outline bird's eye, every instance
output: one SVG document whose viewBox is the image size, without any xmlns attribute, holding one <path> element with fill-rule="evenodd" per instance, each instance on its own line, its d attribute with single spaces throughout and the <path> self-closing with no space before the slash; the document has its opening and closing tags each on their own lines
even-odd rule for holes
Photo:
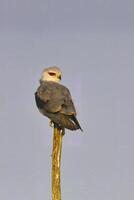
<svg viewBox="0 0 134 200">
<path fill-rule="evenodd" d="M 56 76 L 56 73 L 52 72 L 49 72 L 49 75 L 52 76 Z"/>
</svg>

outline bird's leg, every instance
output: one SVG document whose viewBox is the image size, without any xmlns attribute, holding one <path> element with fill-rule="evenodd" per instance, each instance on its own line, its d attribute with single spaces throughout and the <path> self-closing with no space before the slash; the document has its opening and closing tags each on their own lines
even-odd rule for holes
<svg viewBox="0 0 134 200">
<path fill-rule="evenodd" d="M 63 128 L 62 127 L 61 132 L 62 136 L 66 135 L 65 134 L 65 129 Z"/>
<path fill-rule="evenodd" d="M 61 133 L 63 137 L 65 134 L 65 128 L 61 127 L 60 125 L 55 123 L 54 123 L 51 119 L 49 123 L 50 127 L 55 127 L 59 129 L 60 129 L 60 135 Z"/>
<path fill-rule="evenodd" d="M 50 127 L 54 127 L 54 124 L 52 120 L 51 119 L 49 123 Z"/>
</svg>

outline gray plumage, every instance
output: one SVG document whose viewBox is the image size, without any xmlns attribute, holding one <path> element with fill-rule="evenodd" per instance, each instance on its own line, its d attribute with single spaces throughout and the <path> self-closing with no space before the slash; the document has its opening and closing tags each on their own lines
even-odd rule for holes
<svg viewBox="0 0 134 200">
<path fill-rule="evenodd" d="M 80 129 L 82 130 L 79 123 L 76 118 L 76 112 L 70 93 L 68 89 L 64 86 L 58 83 L 51 81 L 40 81 L 40 85 L 35 94 L 36 104 L 40 112 L 44 115 L 51 119 L 51 121 L 58 125 L 58 126 L 62 128 L 66 128 L 71 130 L 75 130 Z"/>
</svg>

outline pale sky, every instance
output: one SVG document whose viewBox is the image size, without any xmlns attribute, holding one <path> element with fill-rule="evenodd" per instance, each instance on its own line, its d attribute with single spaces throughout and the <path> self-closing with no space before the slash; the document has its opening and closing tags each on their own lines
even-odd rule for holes
<svg viewBox="0 0 134 200">
<path fill-rule="evenodd" d="M 43 68 L 53 65 L 60 67 L 63 73 L 62 83 L 68 87 L 71 93 L 76 106 L 79 120 L 84 131 L 83 135 L 80 131 L 72 132 L 67 130 L 63 141 L 62 164 L 62 194 L 63 200 L 80 200 L 84 199 L 99 200 L 134 200 L 134 161 L 133 157 L 134 147 L 133 143 L 134 139 L 134 125 L 133 121 L 134 117 L 134 58 L 133 54 L 134 50 L 134 28 L 133 24 L 134 14 L 133 10 L 134 6 L 134 2 L 130 0 L 96 0 L 92 1 L 84 0 L 61 0 L 55 1 L 49 0 L 25 0 L 21 1 L 15 0 L 0 0 L 0 50 L 1 54 L 0 65 L 0 91 L 1 95 L 0 102 L 1 107 L 0 118 L 0 199 L 5 200 L 38 200 L 51 199 L 51 160 L 52 138 L 52 129 L 49 125 L 49 120 L 41 115 L 36 108 L 34 98 L 34 93 L 39 84 L 38 82 Z"/>
</svg>

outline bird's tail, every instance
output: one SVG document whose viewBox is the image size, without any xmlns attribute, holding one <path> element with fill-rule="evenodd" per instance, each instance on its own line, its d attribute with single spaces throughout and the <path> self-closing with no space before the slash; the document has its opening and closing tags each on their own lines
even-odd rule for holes
<svg viewBox="0 0 134 200">
<path fill-rule="evenodd" d="M 63 127 L 71 130 L 75 130 L 80 129 L 82 131 L 83 131 L 78 121 L 74 115 L 70 116 L 67 116 L 63 114 L 61 118 L 60 119 L 60 123 L 59 123 L 61 127 Z"/>
<path fill-rule="evenodd" d="M 79 129 L 83 132 L 83 130 L 80 125 L 76 117 L 74 116 L 76 115 L 72 115 L 71 118 L 72 121 L 76 124 Z"/>
</svg>

